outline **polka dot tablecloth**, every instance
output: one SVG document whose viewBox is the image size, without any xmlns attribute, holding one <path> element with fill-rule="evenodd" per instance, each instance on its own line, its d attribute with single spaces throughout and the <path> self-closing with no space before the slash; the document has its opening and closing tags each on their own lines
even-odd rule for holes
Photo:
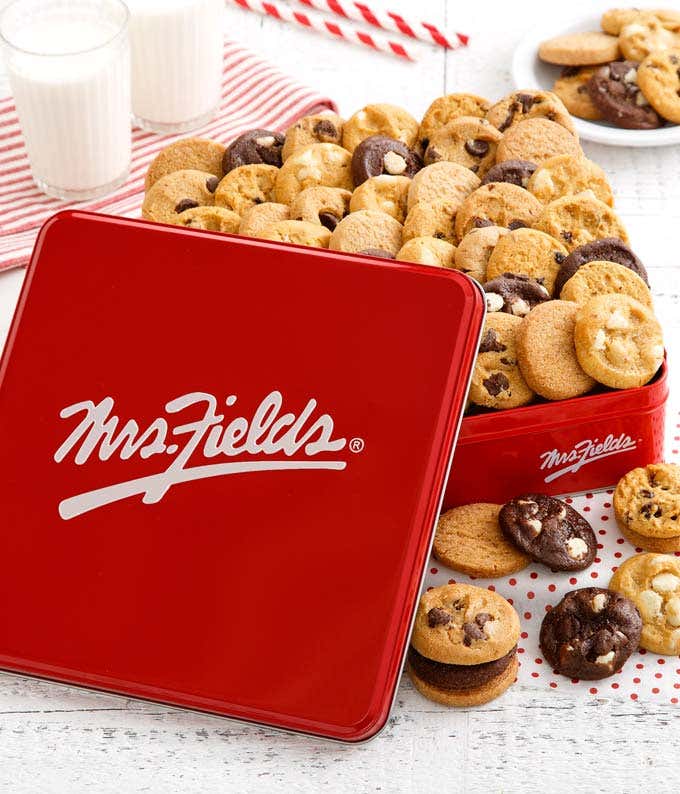
<svg viewBox="0 0 680 794">
<path fill-rule="evenodd" d="M 567 498 L 567 502 L 589 520 L 598 539 L 598 551 L 593 565 L 585 571 L 574 573 L 554 573 L 542 565 L 534 564 L 511 576 L 494 579 L 479 579 L 448 569 L 432 557 L 424 584 L 425 588 L 459 582 L 469 583 L 497 591 L 512 603 L 520 616 L 521 632 L 518 648 L 520 666 L 518 679 L 522 684 L 542 689 L 568 691 L 577 697 L 618 697 L 636 700 L 655 700 L 676 704 L 680 702 L 680 657 L 656 655 L 641 649 L 630 658 L 622 670 L 610 677 L 596 681 L 582 681 L 555 674 L 543 658 L 538 644 L 541 622 L 545 613 L 572 589 L 595 586 L 606 588 L 613 573 L 622 562 L 642 550 L 636 549 L 620 535 L 612 508 L 612 489 L 605 492 L 589 493 Z M 677 459 L 680 444 L 680 425 L 678 415 L 669 415 L 667 421 L 669 459 Z"/>
</svg>

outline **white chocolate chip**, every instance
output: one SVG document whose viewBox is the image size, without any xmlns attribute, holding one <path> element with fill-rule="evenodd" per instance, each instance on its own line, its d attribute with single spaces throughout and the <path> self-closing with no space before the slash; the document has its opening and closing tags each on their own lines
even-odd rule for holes
<svg viewBox="0 0 680 794">
<path fill-rule="evenodd" d="M 607 329 L 618 330 L 623 330 L 629 328 L 629 323 L 628 319 L 620 309 L 615 309 L 610 315 L 606 325 Z"/>
<path fill-rule="evenodd" d="M 320 182 L 322 178 L 321 172 L 318 168 L 314 167 L 304 167 L 299 169 L 297 173 L 297 177 L 298 181 L 302 182 L 308 180 L 312 180 L 316 182 Z"/>
<path fill-rule="evenodd" d="M 650 104 L 649 102 L 641 91 L 636 94 L 635 101 L 636 105 L 641 107 L 646 106 Z"/>
<path fill-rule="evenodd" d="M 300 154 L 298 158 L 299 163 L 303 165 L 312 165 L 316 159 L 314 151 L 311 149 L 307 149 Z"/>
<path fill-rule="evenodd" d="M 554 191 L 555 187 L 551 174 L 546 170 L 542 169 L 535 175 L 534 182 L 534 189 L 541 191 L 546 190 L 551 192 Z"/>
<path fill-rule="evenodd" d="M 572 559 L 578 560 L 584 558 L 588 551 L 588 547 L 586 543 L 582 538 L 574 537 L 567 542 L 567 552 Z"/>
<path fill-rule="evenodd" d="M 596 614 L 600 612 L 605 608 L 607 599 L 605 593 L 599 593 L 593 597 L 591 604 L 593 610 Z"/>
<path fill-rule="evenodd" d="M 530 305 L 523 299 L 519 298 L 511 304 L 511 313 L 516 316 L 525 317 L 530 311 Z"/>
<path fill-rule="evenodd" d="M 638 23 L 633 23 L 627 26 L 626 35 L 630 36 L 634 34 L 642 34 L 646 33 L 648 29 L 642 25 Z"/>
<path fill-rule="evenodd" d="M 623 81 L 628 84 L 637 84 L 637 71 L 635 68 L 631 68 L 623 77 Z"/>
<path fill-rule="evenodd" d="M 532 530 L 535 537 L 539 535 L 542 531 L 543 526 L 541 521 L 537 519 L 527 519 L 526 523 Z"/>
<path fill-rule="evenodd" d="M 678 627 L 680 626 L 680 598 L 676 597 L 670 598 L 665 607 L 665 612 L 667 621 L 671 626 Z"/>
<path fill-rule="evenodd" d="M 639 594 L 637 601 L 637 605 L 642 615 L 643 619 L 650 621 L 654 619 L 660 615 L 663 602 L 662 597 L 657 593 L 652 590 L 644 590 Z"/>
<path fill-rule="evenodd" d="M 557 515 L 557 519 L 561 521 L 565 519 L 567 514 L 566 507 L 562 505 L 558 514 Z"/>
<path fill-rule="evenodd" d="M 395 175 L 401 175 L 407 170 L 407 162 L 402 156 L 392 151 L 388 151 L 383 158 L 384 167 L 388 174 Z"/>
<path fill-rule="evenodd" d="M 537 283 L 538 288 L 546 297 L 550 297 L 550 294 L 547 289 L 543 284 Z"/>
<path fill-rule="evenodd" d="M 651 585 L 654 591 L 658 593 L 668 593 L 676 591 L 680 583 L 680 578 L 670 573 L 659 573 L 651 580 Z"/>
<path fill-rule="evenodd" d="M 263 136 L 256 139 L 255 142 L 257 145 L 266 147 L 271 146 L 276 142 L 274 136 Z"/>
<path fill-rule="evenodd" d="M 603 665 L 608 665 L 614 660 L 615 654 L 613 650 L 606 654 L 598 656 L 595 660 L 596 664 Z"/>
<path fill-rule="evenodd" d="M 486 294 L 486 306 L 488 312 L 497 312 L 502 310 L 504 304 L 504 300 L 501 295 L 496 293 L 491 292 Z"/>
<path fill-rule="evenodd" d="M 651 352 L 654 360 L 661 362 L 664 357 L 664 349 L 663 345 L 654 345 Z"/>
<path fill-rule="evenodd" d="M 606 345 L 606 334 L 603 328 L 599 328 L 596 333 L 593 344 L 593 349 L 599 351 L 604 350 Z"/>
</svg>

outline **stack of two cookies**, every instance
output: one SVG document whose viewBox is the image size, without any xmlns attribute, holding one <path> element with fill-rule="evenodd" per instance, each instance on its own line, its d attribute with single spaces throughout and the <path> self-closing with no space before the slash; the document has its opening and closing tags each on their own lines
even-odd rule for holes
<svg viewBox="0 0 680 794">
<path fill-rule="evenodd" d="M 427 698 L 448 706 L 474 706 L 489 702 L 503 693 L 515 681 L 518 667 L 517 647 L 520 631 L 519 617 L 513 607 L 500 595 L 485 589 L 463 584 L 455 584 L 434 588 L 423 594 L 417 612 L 407 662 L 407 671 L 416 689 Z"/>
</svg>

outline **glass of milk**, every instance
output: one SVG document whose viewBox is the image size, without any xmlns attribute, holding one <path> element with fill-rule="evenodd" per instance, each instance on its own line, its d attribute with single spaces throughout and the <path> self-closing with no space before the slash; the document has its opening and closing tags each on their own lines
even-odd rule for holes
<svg viewBox="0 0 680 794">
<path fill-rule="evenodd" d="M 223 18 L 224 0 L 126 0 L 131 11 L 130 34 L 132 53 L 132 109 L 135 123 L 145 129 L 162 133 L 184 132 L 202 126 L 215 116 L 221 97 L 223 62 Z"/>
<path fill-rule="evenodd" d="M 130 100 L 130 68 L 127 6 L 120 0 L 13 0 L 0 13 L 0 35 L 11 85 L 34 179 L 39 188 L 48 195 L 69 200 L 86 200 L 106 194 L 124 182 L 129 170 L 131 154 Z"/>
</svg>

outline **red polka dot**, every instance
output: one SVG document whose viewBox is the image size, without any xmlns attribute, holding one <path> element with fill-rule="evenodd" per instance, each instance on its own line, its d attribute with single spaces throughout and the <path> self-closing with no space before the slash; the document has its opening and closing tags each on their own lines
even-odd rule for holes
<svg viewBox="0 0 680 794">
<path fill-rule="evenodd" d="M 543 662 L 542 658 L 536 658 L 535 661 L 536 664 L 539 665 L 543 663 Z"/>
<path fill-rule="evenodd" d="M 549 604 L 545 606 L 545 610 L 546 612 L 550 612 L 552 609 L 553 608 L 551 604 L 550 606 Z"/>
<path fill-rule="evenodd" d="M 680 684 L 677 683 L 673 685 L 674 687 L 674 689 L 680 689 Z"/>
<path fill-rule="evenodd" d="M 525 649 L 520 647 L 518 647 L 517 652 L 521 654 L 523 654 L 525 651 Z"/>
<path fill-rule="evenodd" d="M 532 672 L 531 674 L 533 678 L 538 678 L 539 676 L 538 672 Z"/>
<path fill-rule="evenodd" d="M 641 655 L 646 655 L 647 653 L 646 649 L 642 648 L 637 652 Z"/>
<path fill-rule="evenodd" d="M 557 688 L 557 683 L 555 682 L 550 682 L 549 685 L 552 688 Z"/>
<path fill-rule="evenodd" d="M 599 543 L 597 545 L 598 550 L 602 550 L 604 548 L 603 544 Z"/>
<path fill-rule="evenodd" d="M 655 687 L 651 690 L 653 694 L 659 694 L 660 691 L 659 688 Z"/>
<path fill-rule="evenodd" d="M 449 579 L 448 582 L 448 584 L 456 584 L 456 580 L 454 579 Z"/>
<path fill-rule="evenodd" d="M 516 586 L 517 582 L 518 581 L 514 578 L 510 578 L 512 579 L 509 579 L 509 585 L 514 586 Z"/>
<path fill-rule="evenodd" d="M 641 663 L 637 663 L 636 666 L 637 669 L 644 669 L 644 665 Z"/>
<path fill-rule="evenodd" d="M 524 613 L 524 617 L 526 620 L 530 620 L 532 616 L 530 612 L 526 612 Z"/>
<path fill-rule="evenodd" d="M 587 499 L 591 499 L 593 498 L 593 494 L 591 493 L 586 493 L 585 495 Z"/>
<path fill-rule="evenodd" d="M 565 499 L 565 502 L 568 504 L 573 504 L 573 499 L 570 497 L 569 497 Z"/>
<path fill-rule="evenodd" d="M 577 584 L 577 580 L 575 577 L 571 577 L 569 580 L 570 584 L 575 585 Z"/>
<path fill-rule="evenodd" d="M 620 559 L 622 557 L 622 553 L 620 552 L 615 552 L 614 554 L 615 558 Z"/>
<path fill-rule="evenodd" d="M 636 553 L 640 553 L 644 550 L 640 547 L 636 547 Z"/>
<path fill-rule="evenodd" d="M 621 545 L 622 544 L 626 541 L 622 538 L 618 538 L 617 540 L 617 544 Z"/>
<path fill-rule="evenodd" d="M 590 506 L 585 505 L 582 509 L 585 512 L 589 512 L 591 510 Z"/>
<path fill-rule="evenodd" d="M 673 697 L 669 699 L 672 704 L 677 704 L 678 702 L 678 698 L 674 697 Z"/>
<path fill-rule="evenodd" d="M 598 578 L 598 574 L 599 575 L 597 572 L 593 571 L 590 575 L 592 579 Z"/>
<path fill-rule="evenodd" d="M 606 522 L 607 521 L 609 520 L 609 516 L 605 515 L 602 515 L 601 518 L 601 520 Z"/>
<path fill-rule="evenodd" d="M 657 664 L 662 665 L 666 664 L 665 663 L 665 659 L 661 658 L 660 658 L 657 660 Z"/>
<path fill-rule="evenodd" d="M 619 688 L 619 684 L 615 682 L 611 684 L 611 688 L 616 690 L 617 689 Z"/>
<path fill-rule="evenodd" d="M 578 684 L 580 681 L 580 679 L 576 678 L 572 678 L 571 681 L 572 684 Z"/>
<path fill-rule="evenodd" d="M 601 558 L 597 557 L 594 558 L 594 563 L 598 564 L 601 563 Z"/>
<path fill-rule="evenodd" d="M 521 635 L 520 635 L 522 639 L 527 639 L 528 637 L 528 633 L 526 632 L 521 632 Z"/>
<path fill-rule="evenodd" d="M 589 690 L 590 694 L 596 695 L 598 692 L 597 688 L 593 687 L 592 686 Z"/>
<path fill-rule="evenodd" d="M 634 679 L 633 677 L 633 683 L 636 684 L 640 684 L 641 680 L 639 677 L 635 677 Z"/>
<path fill-rule="evenodd" d="M 551 592 L 555 592 L 556 588 L 557 587 L 553 584 L 549 584 L 548 587 L 548 591 Z"/>
<path fill-rule="evenodd" d="M 614 566 L 611 568 L 612 572 L 616 572 L 618 570 L 618 566 Z"/>
<path fill-rule="evenodd" d="M 600 529 L 599 531 L 598 529 L 598 534 L 601 535 L 606 535 L 606 530 L 602 529 Z"/>
<path fill-rule="evenodd" d="M 506 599 L 510 605 L 514 605 L 514 600 L 512 598 L 508 598 Z"/>
<path fill-rule="evenodd" d="M 663 674 L 658 672 L 656 673 L 655 674 L 655 678 L 660 679 L 663 677 Z"/>
<path fill-rule="evenodd" d="M 438 573 L 438 569 L 435 567 L 434 567 L 430 569 L 430 573 L 433 574 L 433 575 Z"/>
<path fill-rule="evenodd" d="M 611 508 L 611 503 L 609 502 L 604 502 L 603 505 L 604 508 Z"/>
<path fill-rule="evenodd" d="M 531 572 L 530 577 L 532 579 L 537 579 L 538 577 L 538 573 L 536 572 Z"/>
<path fill-rule="evenodd" d="M 527 594 L 527 596 L 530 600 L 534 598 L 535 597 L 535 593 L 533 591 L 529 591 Z"/>
<path fill-rule="evenodd" d="M 495 592 L 496 588 L 495 585 L 491 584 L 493 585 L 488 585 L 488 587 L 487 589 L 492 592 Z"/>
<path fill-rule="evenodd" d="M 632 693 L 630 696 L 631 699 L 635 701 L 636 700 L 638 699 L 638 695 L 636 693 Z"/>
</svg>

